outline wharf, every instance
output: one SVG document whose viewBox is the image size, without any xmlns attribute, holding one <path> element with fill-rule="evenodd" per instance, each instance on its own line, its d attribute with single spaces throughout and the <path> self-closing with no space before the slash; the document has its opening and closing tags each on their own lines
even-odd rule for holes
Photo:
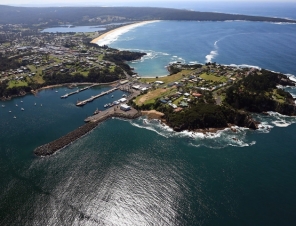
<svg viewBox="0 0 296 226">
<path fill-rule="evenodd" d="M 89 102 L 93 101 L 95 99 L 108 94 L 112 92 L 113 92 L 119 88 L 116 87 L 114 88 L 109 90 L 105 92 L 103 92 L 95 96 L 93 96 L 85 100 L 77 102 L 76 106 L 82 106 Z"/>
<path fill-rule="evenodd" d="M 90 88 L 96 85 L 97 84 L 93 84 L 93 85 L 88 86 L 77 90 L 70 93 L 64 94 L 66 95 L 61 96 L 61 98 L 66 98 L 77 93 L 81 92 Z"/>
</svg>

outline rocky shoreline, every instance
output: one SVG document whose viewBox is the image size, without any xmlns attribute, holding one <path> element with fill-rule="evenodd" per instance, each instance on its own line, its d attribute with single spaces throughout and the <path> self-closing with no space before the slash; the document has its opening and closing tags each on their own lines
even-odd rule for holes
<svg viewBox="0 0 296 226">
<path fill-rule="evenodd" d="M 129 119 L 133 119 L 137 118 L 141 116 L 141 112 L 137 112 L 137 113 L 133 115 L 129 115 L 115 112 L 116 113 L 109 114 L 104 117 L 103 117 L 96 121 L 92 121 L 90 122 L 63 136 L 58 139 L 51 142 L 38 147 L 33 151 L 35 155 L 40 157 L 49 156 L 62 149 L 66 147 L 77 140 L 90 132 L 97 127 L 100 123 L 113 117 L 124 118 Z"/>
</svg>

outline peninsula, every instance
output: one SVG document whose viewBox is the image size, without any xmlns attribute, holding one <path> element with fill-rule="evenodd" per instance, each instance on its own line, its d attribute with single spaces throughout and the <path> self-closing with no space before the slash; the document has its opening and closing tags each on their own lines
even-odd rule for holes
<svg viewBox="0 0 296 226">
<path fill-rule="evenodd" d="M 35 29 L 61 25 L 93 25 L 128 22 L 154 20 L 171 20 L 194 21 L 220 21 L 239 20 L 284 23 L 296 23 L 296 21 L 288 19 L 268 17 L 221 13 L 209 12 L 202 12 L 187 10 L 167 8 L 145 7 L 16 7 L 0 5 L 0 24 L 23 24 Z"/>
<path fill-rule="evenodd" d="M 94 129 L 99 123 L 112 117 L 121 117 L 131 119 L 138 117 L 143 114 L 148 114 L 148 117 L 156 117 L 176 131 L 186 130 L 204 132 L 211 128 L 220 129 L 235 125 L 252 129 L 257 129 L 259 123 L 252 118 L 252 113 L 268 114 L 268 111 L 275 111 L 287 115 L 296 116 L 295 99 L 283 89 L 284 85 L 295 86 L 294 82 L 285 75 L 258 68 L 237 67 L 222 65 L 216 63 L 196 64 L 182 64 L 178 62 L 167 66 L 169 75 L 161 78 L 140 78 L 126 62 L 142 58 L 146 53 L 139 52 L 121 51 L 111 48 L 104 44 L 98 45 L 103 39 L 115 32 L 121 32 L 115 29 L 121 26 L 130 28 L 159 20 L 190 20 L 211 21 L 242 20 L 295 23 L 296 21 L 286 19 L 214 13 L 206 13 L 183 10 L 156 8 L 141 8 L 117 7 L 107 8 L 103 7 L 81 8 L 29 8 L 0 6 L 0 67 L 0 98 L 4 100 L 31 92 L 35 93 L 38 89 L 49 86 L 76 83 L 99 84 L 103 83 L 115 86 L 111 89 L 122 89 L 128 92 L 128 96 L 119 102 L 109 104 L 107 109 L 85 119 L 86 124 L 74 131 L 56 140 L 37 148 L 34 152 L 37 156 L 51 155 Z M 74 25 L 85 25 L 102 24 L 106 25 L 106 30 L 92 33 L 43 33 L 39 31 L 46 27 L 59 25 L 63 26 Z M 99 94 L 76 104 L 82 106 L 104 94 Z M 115 22 L 120 25 L 111 24 Z"/>
</svg>

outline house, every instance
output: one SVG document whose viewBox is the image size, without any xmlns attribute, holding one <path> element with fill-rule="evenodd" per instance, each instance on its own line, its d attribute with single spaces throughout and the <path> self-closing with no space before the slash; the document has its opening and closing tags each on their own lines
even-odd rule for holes
<svg viewBox="0 0 296 226">
<path fill-rule="evenodd" d="M 121 104 L 120 107 L 120 109 L 124 111 L 128 111 L 131 110 L 131 107 L 126 104 Z"/>
<path fill-rule="evenodd" d="M 199 93 L 192 93 L 192 96 L 197 97 L 201 97 L 203 95 Z"/>
<path fill-rule="evenodd" d="M 140 89 L 140 85 L 133 85 L 132 88 L 138 90 Z"/>
<path fill-rule="evenodd" d="M 153 83 L 158 84 L 164 84 L 164 82 L 162 81 L 156 81 Z"/>
</svg>

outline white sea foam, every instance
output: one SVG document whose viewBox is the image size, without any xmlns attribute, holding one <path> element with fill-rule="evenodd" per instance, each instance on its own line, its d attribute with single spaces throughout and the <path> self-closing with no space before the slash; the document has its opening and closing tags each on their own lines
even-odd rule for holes
<svg viewBox="0 0 296 226">
<path fill-rule="evenodd" d="M 296 82 L 296 78 L 295 75 L 290 74 L 286 74 L 290 80 L 294 81 L 295 82 Z"/>
<path fill-rule="evenodd" d="M 158 22 L 160 21 L 155 20 L 153 21 L 149 21 L 133 24 L 125 26 L 124 26 L 121 28 L 116 29 L 108 34 L 104 37 L 96 42 L 96 44 L 101 45 L 99 46 L 108 45 L 113 42 L 117 40 L 119 36 L 120 36 L 125 33 L 129 32 L 129 31 L 138 27 L 152 23 Z"/>
<path fill-rule="evenodd" d="M 228 66 L 240 68 L 255 68 L 259 70 L 260 70 L 262 69 L 258 66 L 245 64 L 238 64 L 240 65 L 236 64 L 229 64 L 231 65 L 226 65 L 224 66 Z"/>
<path fill-rule="evenodd" d="M 235 126 L 231 128 L 227 128 L 216 132 L 207 132 L 205 133 L 188 131 L 176 132 L 171 128 L 166 125 L 159 122 L 159 120 L 149 120 L 145 117 L 141 117 L 135 120 L 130 121 L 131 125 L 141 128 L 149 130 L 155 132 L 160 135 L 167 138 L 179 138 L 183 139 L 189 145 L 196 147 L 205 146 L 211 148 L 223 148 L 229 146 L 243 147 L 253 145 L 256 143 L 253 141 L 249 141 L 251 142 L 246 141 L 246 134 L 249 130 L 245 128 L 242 128 Z"/>
<path fill-rule="evenodd" d="M 218 51 L 216 50 L 212 51 L 211 50 L 210 54 L 206 55 L 205 59 L 206 57 L 206 60 L 205 62 L 212 62 L 213 59 L 218 55 Z"/>
</svg>

